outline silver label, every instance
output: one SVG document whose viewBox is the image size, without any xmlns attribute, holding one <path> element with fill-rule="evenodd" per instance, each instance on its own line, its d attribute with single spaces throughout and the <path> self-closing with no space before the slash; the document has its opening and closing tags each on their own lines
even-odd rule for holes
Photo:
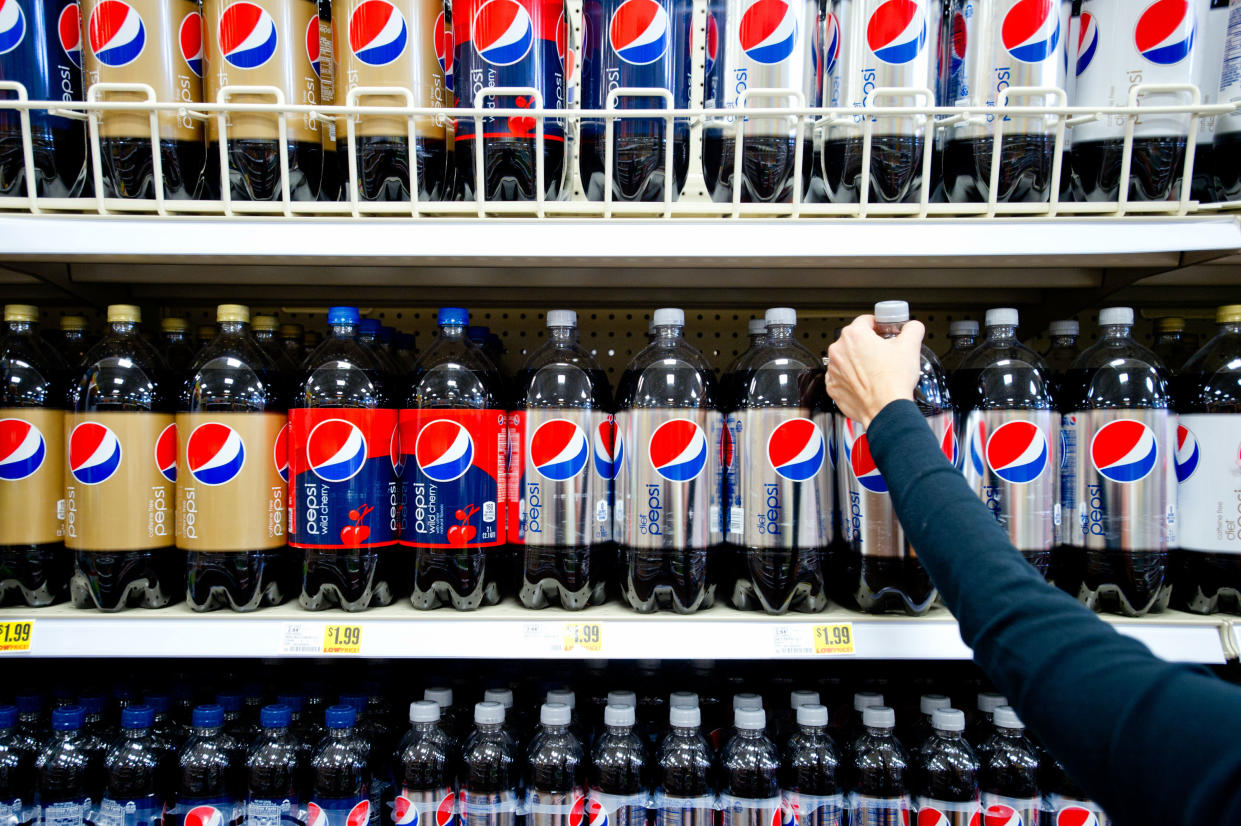
<svg viewBox="0 0 1241 826">
<path fill-rule="evenodd" d="M 585 409 L 529 409 L 524 410 L 519 431 L 524 447 L 524 465 L 521 483 L 520 525 L 525 544 L 532 546 L 553 547 L 557 546 L 580 547 L 609 541 L 611 531 L 610 489 L 612 460 L 604 443 L 611 419 L 607 413 Z"/>
<path fill-rule="evenodd" d="M 963 472 L 966 480 L 1005 530 L 1014 546 L 1023 551 L 1043 551 L 1052 548 L 1055 534 L 1054 522 L 1059 485 L 1058 463 L 1055 450 L 1059 442 L 1058 416 L 1049 410 L 1009 411 L 975 410 L 966 416 L 958 439 L 964 451 Z"/>
<path fill-rule="evenodd" d="M 742 426 L 737 484 L 742 496 L 744 512 L 744 543 L 747 548 L 821 548 L 830 544 L 833 488 L 828 446 L 831 423 L 830 414 L 813 418 L 810 410 L 802 408 L 758 408 L 740 411 Z"/>
</svg>

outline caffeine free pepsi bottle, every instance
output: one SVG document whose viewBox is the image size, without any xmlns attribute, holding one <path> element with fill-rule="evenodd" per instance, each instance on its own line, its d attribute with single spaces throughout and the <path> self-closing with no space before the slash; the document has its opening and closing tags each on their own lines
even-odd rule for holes
<svg viewBox="0 0 1241 826">
<path fill-rule="evenodd" d="M 298 790 L 299 774 L 302 770 L 300 744 L 290 731 L 292 708 L 282 704 L 265 706 L 260 713 L 261 731 L 248 752 L 246 760 L 246 782 L 245 817 L 250 826 L 290 826 L 298 821 L 302 800 Z"/>
<path fill-rule="evenodd" d="M 84 748 L 85 738 L 83 732 L 84 714 L 81 706 L 69 706 L 53 710 L 51 722 L 52 733 L 42 748 L 35 763 L 36 779 L 36 797 L 39 823 L 49 826 L 85 826 L 93 804 L 89 789 L 91 776 L 99 771 L 90 753 Z"/>
<path fill-rule="evenodd" d="M 585 812 L 585 790 L 586 756 L 579 740 L 570 729 L 572 710 L 569 706 L 559 703 L 546 703 L 540 709 L 541 729 L 528 746 L 526 771 L 527 811 L 527 826 L 562 826 L 573 823 L 574 813 Z"/>
<path fill-rule="evenodd" d="M 655 754 L 653 784 L 654 788 L 653 803 L 655 826 L 710 826 L 714 823 L 715 795 L 713 762 L 714 754 L 710 743 L 701 731 L 701 712 L 698 706 L 674 706 L 669 709 L 669 731 L 661 741 Z"/>
<path fill-rule="evenodd" d="M 251 328 L 254 339 L 262 350 L 273 360 L 277 371 L 291 376 L 299 371 L 299 366 L 292 358 L 277 335 L 280 326 L 277 317 L 273 315 L 254 315 L 251 320 Z"/>
<path fill-rule="evenodd" d="M 174 804 L 168 811 L 166 821 L 174 826 L 199 826 L 203 824 L 235 824 L 244 813 L 243 767 L 234 760 L 236 743 L 223 731 L 224 711 L 219 705 L 197 706 L 192 712 L 191 735 L 180 751 L 175 788 L 173 792 Z"/>
<path fill-rule="evenodd" d="M 166 317 L 160 320 L 160 350 L 166 362 L 175 374 L 179 374 L 188 369 L 195 355 L 195 350 L 192 342 L 190 326 L 186 319 L 179 317 Z"/>
<path fill-rule="evenodd" d="M 520 474 L 518 493 L 519 533 L 515 540 L 523 549 L 519 598 L 525 607 L 538 608 L 553 604 L 574 610 L 604 601 L 609 570 L 608 551 L 615 553 L 612 530 L 612 481 L 616 473 L 615 452 L 616 428 L 609 385 L 605 373 L 591 354 L 578 342 L 576 312 L 556 309 L 547 313 L 548 339 L 531 355 L 519 374 L 512 418 L 514 426 L 510 455 L 519 459 L 510 472 Z"/>
<path fill-rule="evenodd" d="M 434 824 L 438 826 L 450 826 L 456 814 L 456 778 L 458 753 L 453 741 L 440 726 L 440 707 L 430 700 L 410 703 L 409 718 L 411 726 L 394 754 L 393 775 L 396 794 L 391 817 L 398 824 Z"/>
<path fill-rule="evenodd" d="M 1065 534 L 1077 557 L 1061 585 L 1093 609 L 1135 616 L 1163 609 L 1169 601 L 1168 552 L 1177 546 L 1176 418 L 1166 368 L 1153 353 L 1136 342 L 1131 335 L 1134 316 L 1131 308 L 1115 307 L 1099 311 L 1100 336 L 1096 344 L 1082 353 L 1067 374 L 1063 388 L 1062 451 L 1073 483 L 1065 488 L 1061 511 L 1067 523 Z"/>
<path fill-rule="evenodd" d="M 964 737 L 965 717 L 963 712 L 948 707 L 933 711 L 931 723 L 932 734 L 921 746 L 916 756 L 918 793 L 917 802 L 920 822 L 943 824 L 947 826 L 971 826 L 980 822 L 979 761 L 972 748 Z M 923 813 L 936 813 L 938 818 Z M 1036 826 L 1037 820 L 1028 826 Z"/>
<path fill-rule="evenodd" d="M 0 603 L 13 602 L 33 607 L 50 604 L 64 597 L 72 566 L 70 554 L 63 545 L 63 528 L 59 513 L 64 493 L 64 364 L 54 350 L 36 333 L 37 307 L 13 304 L 4 306 L 5 330 L 0 342 Z"/>
<path fill-rule="evenodd" d="M 910 766 L 903 747 L 894 735 L 895 713 L 890 707 L 873 706 L 865 709 L 862 714 L 863 732 L 852 748 L 852 775 L 854 787 L 850 802 L 851 812 L 849 822 L 878 826 L 901 826 L 911 820 L 912 808 L 909 787 Z"/>
<path fill-rule="evenodd" d="M 840 757 L 835 744 L 827 732 L 828 709 L 817 703 L 806 703 L 796 709 L 796 730 L 785 744 L 781 769 L 782 821 L 800 826 L 843 826 L 846 815 L 846 800 L 840 777 Z"/>
<path fill-rule="evenodd" d="M 88 353 L 69 390 L 69 409 L 65 424 L 68 458 L 65 498 L 65 545 L 75 553 L 75 570 L 69 587 L 74 606 L 116 611 L 134 605 L 150 608 L 162 607 L 179 598 L 184 589 L 184 559 L 175 546 L 175 485 L 177 478 L 178 432 L 173 418 L 174 392 L 165 361 L 139 333 L 140 310 L 132 305 L 110 305 L 107 311 L 109 331 Z"/>
<path fill-rule="evenodd" d="M 483 702 L 475 705 L 474 712 L 475 731 L 468 738 L 462 750 L 462 766 L 460 776 L 460 801 L 459 812 L 462 826 L 518 826 L 518 797 L 522 768 L 513 739 L 504 727 L 505 712 L 503 706 L 496 702 Z"/>
<path fill-rule="evenodd" d="M 1040 761 L 1039 751 L 1024 733 L 1024 725 L 1010 706 L 1001 706 L 994 714 L 995 731 L 982 752 L 980 780 L 984 822 L 1010 823 L 1017 822 L 1034 824 L 1039 822 L 1042 798 L 1038 784 Z"/>
<path fill-rule="evenodd" d="M 105 788 L 102 801 L 92 821 L 98 826 L 161 826 L 164 816 L 163 790 L 157 784 L 164 777 L 161 771 L 162 751 L 153 734 L 154 711 L 149 705 L 127 706 L 121 713 L 121 730 L 119 739 L 109 750 L 105 759 Z"/>
<path fill-rule="evenodd" d="M 499 601 L 507 534 L 507 418 L 500 377 L 492 361 L 464 335 L 469 312 L 462 308 L 441 308 L 438 315 L 439 337 L 423 352 L 411 376 L 410 389 L 400 414 L 400 445 L 404 477 L 405 534 L 401 544 L 414 548 L 413 605 L 423 610 L 449 604 L 462 611 Z"/>
<path fill-rule="evenodd" d="M 61 315 L 59 324 L 60 334 L 56 348 L 70 369 L 76 368 L 82 361 L 86 352 L 93 343 L 95 339 L 90 330 L 85 317 L 77 314 Z"/>
<path fill-rule="evenodd" d="M 354 731 L 356 716 L 354 709 L 347 705 L 336 705 L 328 708 L 325 713 L 326 735 L 316 749 L 311 761 L 312 787 L 306 815 L 307 822 L 324 826 L 365 826 L 371 819 L 371 802 L 369 797 L 371 777 L 365 753 L 358 748 Z"/>
<path fill-rule="evenodd" d="M 403 466 L 397 427 L 397 402 L 384 365 L 354 338 L 359 318 L 356 307 L 333 307 L 328 312 L 331 335 L 306 358 L 305 370 L 289 413 L 290 523 L 289 545 L 305 552 L 300 602 L 303 608 L 319 610 L 336 605 L 352 612 L 390 603 L 403 580 L 399 552 L 392 548 L 400 537 L 402 513 L 398 470 Z"/>
</svg>

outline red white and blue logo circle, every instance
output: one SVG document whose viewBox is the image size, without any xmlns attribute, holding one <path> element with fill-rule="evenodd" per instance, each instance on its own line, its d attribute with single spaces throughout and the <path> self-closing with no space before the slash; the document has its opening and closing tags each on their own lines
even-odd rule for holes
<svg viewBox="0 0 1241 826">
<path fill-rule="evenodd" d="M 896 65 L 910 63 L 921 54 L 927 39 L 927 24 L 925 10 L 919 0 L 886 0 L 873 11 L 867 25 L 867 42 L 870 49 L 881 62 Z"/>
<path fill-rule="evenodd" d="M 61 47 L 74 66 L 80 68 L 82 64 L 82 29 L 79 3 L 69 3 L 61 11 L 58 18 L 58 36 Z"/>
<path fill-rule="evenodd" d="M 961 70 L 967 55 L 969 36 L 967 20 L 962 12 L 955 12 L 951 22 L 949 52 L 950 62 L 949 73 L 955 77 Z"/>
<path fill-rule="evenodd" d="M 619 472 L 624 458 L 624 452 L 623 443 L 614 417 L 610 416 L 595 428 L 593 440 L 595 470 L 603 479 L 615 479 Z"/>
<path fill-rule="evenodd" d="M 479 8 L 472 22 L 472 42 L 475 50 L 481 58 L 492 65 L 505 66 L 516 64 L 527 56 L 533 47 L 534 39 L 533 22 L 527 9 L 516 0 L 489 0 Z"/>
<path fill-rule="evenodd" d="M 932 806 L 922 806 L 919 810 L 917 817 L 917 822 L 918 826 L 952 826 L 952 822 L 945 813 Z M 971 822 L 971 826 L 978 826 L 977 817 Z"/>
<path fill-rule="evenodd" d="M 417 437 L 415 445 L 415 457 L 420 470 L 433 482 L 444 483 L 452 481 L 463 476 L 473 463 L 474 445 L 470 432 L 462 425 L 452 420 L 442 419 L 433 421 L 423 426 Z"/>
<path fill-rule="evenodd" d="M 75 427 L 70 436 L 68 445 L 70 470 L 75 479 L 80 483 L 87 485 L 94 485 L 104 482 L 115 474 L 121 464 L 122 454 L 121 445 L 115 433 L 105 425 L 94 422 L 83 422 Z"/>
<path fill-rule="evenodd" d="M 829 75 L 833 73 L 841 52 L 842 36 L 839 20 L 833 13 L 827 13 L 825 23 L 825 34 L 823 38 L 824 48 L 823 53 L 825 57 L 824 74 Z"/>
<path fill-rule="evenodd" d="M 454 49 L 453 35 L 451 30 L 447 28 L 446 16 L 442 12 L 436 19 L 433 29 L 434 50 L 441 69 L 444 73 L 445 87 L 448 91 L 453 91 L 453 71 Z"/>
<path fill-rule="evenodd" d="M 704 74 L 708 76 L 712 73 L 718 56 L 719 34 L 718 25 L 714 15 L 708 12 L 706 19 L 705 46 L 705 65 Z"/>
<path fill-rule="evenodd" d="M 569 826 L 608 826 L 609 822 L 608 812 L 600 801 L 579 796 L 574 802 L 570 810 L 568 821 Z"/>
<path fill-rule="evenodd" d="M 317 77 L 321 77 L 321 36 L 318 16 L 314 15 L 308 22 L 305 37 L 305 44 L 308 61 Z"/>
<path fill-rule="evenodd" d="M 180 22 L 178 40 L 182 57 L 193 74 L 202 78 L 204 64 L 202 21 L 201 15 L 195 11 L 186 15 Z"/>
<path fill-rule="evenodd" d="M 0 0 L 0 54 L 4 54 L 16 48 L 21 42 L 24 36 L 26 27 L 25 15 L 18 0 Z"/>
<path fill-rule="evenodd" d="M 42 465 L 46 456 L 46 443 L 42 433 L 33 423 L 17 418 L 0 419 L 0 481 L 18 481 L 33 475 Z"/>
<path fill-rule="evenodd" d="M 1194 434 L 1187 428 L 1182 425 L 1178 425 L 1177 432 L 1177 442 L 1175 460 L 1175 468 L 1178 482 L 1182 483 L 1188 480 L 1197 469 L 1200 459 L 1199 445 Z"/>
<path fill-rule="evenodd" d="M 1001 804 L 997 804 L 988 807 L 983 813 L 982 821 L 984 826 L 1024 826 L 1024 821 L 1020 813 L 1012 807 Z"/>
<path fill-rule="evenodd" d="M 1055 55 L 1060 39 L 1060 20 L 1058 6 L 1050 0 L 1020 0 L 1010 8 L 1003 21 L 1001 29 L 1001 38 L 1005 48 L 1014 59 L 1027 63 L 1040 63 Z"/>
<path fill-rule="evenodd" d="M 1086 808 L 1079 806 L 1068 806 L 1056 812 L 1055 821 L 1055 826 L 1099 826 L 1099 822 L 1095 813 Z"/>
<path fill-rule="evenodd" d="M 194 807 L 185 815 L 185 826 L 228 826 L 224 822 L 221 811 L 213 806 L 204 805 Z"/>
<path fill-rule="evenodd" d="M 147 35 L 144 23 L 138 11 L 123 0 L 103 0 L 92 10 L 89 21 L 88 34 L 90 46 L 97 59 L 106 66 L 117 67 L 128 65 L 138 58 L 145 46 Z"/>
<path fill-rule="evenodd" d="M 794 51 L 798 34 L 796 14 L 792 6 L 784 0 L 755 0 L 742 15 L 739 28 L 740 45 L 747 57 L 758 63 L 768 65 L 778 64 L 790 58 Z"/>
<path fill-rule="evenodd" d="M 773 430 L 768 439 L 766 450 L 768 460 L 773 470 L 782 478 L 796 482 L 806 482 L 817 476 L 823 466 L 826 453 L 825 441 L 819 426 L 809 419 L 799 418 L 783 422 Z"/>
<path fill-rule="evenodd" d="M 1098 50 L 1100 39 L 1100 31 L 1096 16 L 1089 12 L 1082 12 L 1079 19 L 1079 25 L 1075 73 L 1080 76 L 1091 64 Z"/>
<path fill-rule="evenodd" d="M 198 426 L 190 433 L 186 448 L 188 469 L 191 476 L 202 485 L 213 486 L 225 484 L 236 479 L 244 466 L 246 455 L 244 442 L 237 431 L 223 423 L 209 422 Z"/>
<path fill-rule="evenodd" d="M 339 419 L 329 419 L 321 422 L 312 429 L 307 440 L 307 461 L 312 472 L 322 480 L 331 483 L 344 482 L 356 476 L 365 465 L 368 449 L 362 430 L 352 423 Z"/>
<path fill-rule="evenodd" d="M 364 0 L 354 8 L 349 18 L 349 44 L 357 59 L 370 66 L 382 66 L 390 64 L 402 56 L 405 51 L 408 38 L 408 28 L 404 17 L 394 5 L 386 0 Z"/>
<path fill-rule="evenodd" d="M 403 795 L 398 795 L 395 799 L 393 805 L 393 823 L 397 826 L 418 826 L 420 820 L 418 806 L 408 798 Z"/>
<path fill-rule="evenodd" d="M 289 426 L 287 422 L 278 433 L 273 450 L 273 459 L 274 465 L 281 479 L 287 483 L 289 479 L 289 459 L 288 440 Z"/>
<path fill-rule="evenodd" d="M 401 478 L 404 472 L 406 460 L 403 452 L 399 426 L 395 426 L 393 430 L 390 440 L 389 450 L 391 463 L 395 474 L 397 478 Z"/>
<path fill-rule="evenodd" d="M 369 801 L 361 801 L 354 806 L 347 815 L 345 826 L 368 826 L 370 805 Z M 307 826 L 331 826 L 331 821 L 326 812 L 317 804 L 312 802 L 307 804 Z"/>
<path fill-rule="evenodd" d="M 889 490 L 885 480 L 879 470 L 870 450 L 867 435 L 863 432 L 850 442 L 847 437 L 845 441 L 846 449 L 846 458 L 853 474 L 862 488 L 872 493 L 887 494 Z M 851 422 L 845 426 L 851 431 Z"/>
<path fill-rule="evenodd" d="M 1040 478 L 1049 464 L 1049 443 L 1042 429 L 1030 421 L 1010 421 L 995 429 L 986 443 L 986 460 L 993 473 L 1002 480 L 1014 484 L 1028 484 Z"/>
<path fill-rule="evenodd" d="M 577 424 L 567 419 L 553 419 L 543 423 L 536 428 L 530 439 L 529 452 L 531 462 L 540 475 L 551 481 L 567 481 L 580 475 L 587 466 L 590 456 L 590 445 L 584 432 Z"/>
<path fill-rule="evenodd" d="M 1139 17 L 1134 34 L 1136 48 L 1147 60 L 1160 65 L 1173 65 L 1186 59 L 1192 51 L 1196 34 L 1195 13 L 1189 0 L 1155 0 Z"/>
<path fill-rule="evenodd" d="M 436 814 L 436 821 L 435 826 L 449 826 L 453 823 L 455 816 L 455 795 L 450 792 L 441 800 L 437 807 Z"/>
<path fill-rule="evenodd" d="M 650 463 L 657 473 L 666 480 L 676 482 L 688 482 L 698 477 L 707 465 L 708 448 L 706 436 L 701 427 L 690 419 L 671 419 L 658 426 L 650 437 L 648 449 Z"/>
<path fill-rule="evenodd" d="M 958 454 L 958 443 L 955 429 L 953 425 L 951 416 L 945 416 L 945 431 L 941 437 L 941 451 L 951 464 L 958 466 L 959 455 Z"/>
<path fill-rule="evenodd" d="M 255 69 L 264 65 L 275 55 L 278 43 L 276 25 L 271 15 L 260 6 L 247 0 L 241 0 L 226 7 L 221 16 L 217 29 L 219 47 L 226 62 L 237 69 Z"/>
<path fill-rule="evenodd" d="M 170 424 L 163 429 L 157 438 L 155 446 L 155 463 L 162 476 L 169 482 L 177 482 L 178 431 L 175 424 Z"/>
<path fill-rule="evenodd" d="M 670 37 L 670 23 L 668 14 L 663 5 L 655 0 L 626 0 L 615 9 L 609 27 L 609 42 L 612 49 L 622 61 L 635 65 L 646 65 L 660 60 L 667 53 Z"/>
<path fill-rule="evenodd" d="M 1158 459 L 1158 445 L 1153 431 L 1143 422 L 1131 419 L 1119 419 L 1108 423 L 1098 430 L 1091 441 L 1090 450 L 1091 459 L 1098 472 L 1107 480 L 1119 483 L 1130 483 L 1139 481 L 1150 475 Z"/>
</svg>

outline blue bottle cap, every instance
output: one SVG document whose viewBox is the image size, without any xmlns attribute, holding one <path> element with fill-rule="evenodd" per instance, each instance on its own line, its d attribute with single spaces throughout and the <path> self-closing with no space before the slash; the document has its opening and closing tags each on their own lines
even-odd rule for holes
<svg viewBox="0 0 1241 826">
<path fill-rule="evenodd" d="M 328 316 L 328 320 L 329 324 L 334 325 L 348 324 L 355 325 L 359 323 L 360 314 L 356 307 L 343 306 L 329 307 Z"/>
<path fill-rule="evenodd" d="M 457 307 L 445 307 L 438 310 L 438 326 L 465 326 L 468 322 L 468 309 Z"/>
<path fill-rule="evenodd" d="M 43 699 L 41 694 L 20 694 L 16 696 L 16 706 L 20 714 L 41 713 L 43 706 Z"/>
<path fill-rule="evenodd" d="M 242 706 L 242 698 L 240 694 L 231 693 L 217 693 L 216 700 L 217 703 L 226 713 L 240 711 Z"/>
<path fill-rule="evenodd" d="M 277 704 L 289 707 L 291 713 L 296 713 L 302 711 L 304 704 L 304 699 L 301 695 L 287 694 L 277 695 Z"/>
<path fill-rule="evenodd" d="M 0 729 L 7 729 L 16 726 L 18 712 L 16 706 L 6 705 L 0 707 Z"/>
<path fill-rule="evenodd" d="M 84 722 L 85 713 L 81 707 L 76 705 L 55 709 L 52 714 L 51 725 L 53 731 L 68 731 L 80 729 Z"/>
<path fill-rule="evenodd" d="M 366 707 L 368 698 L 366 694 L 362 693 L 351 693 L 340 695 L 340 703 L 351 707 L 355 712 L 360 713 L 364 711 Z"/>
<path fill-rule="evenodd" d="M 326 709 L 325 714 L 325 724 L 327 728 L 332 729 L 352 728 L 356 720 L 356 713 L 354 708 L 349 705 L 335 705 Z"/>
<path fill-rule="evenodd" d="M 382 325 L 379 330 L 379 337 L 382 342 L 387 343 L 392 342 L 397 334 L 395 328 L 387 325 Z"/>
<path fill-rule="evenodd" d="M 260 713 L 260 723 L 263 728 L 286 728 L 291 724 L 292 710 L 289 706 L 281 704 L 276 704 L 263 707 Z"/>
<path fill-rule="evenodd" d="M 195 707 L 192 713 L 192 726 L 196 728 L 218 728 L 223 725 L 224 715 L 224 709 L 219 705 L 212 704 Z"/>
<path fill-rule="evenodd" d="M 150 728 L 154 721 L 154 709 L 148 705 L 138 705 L 125 708 L 121 715 L 121 729 L 141 729 Z"/>
<path fill-rule="evenodd" d="M 144 703 L 152 708 L 155 714 L 159 714 L 168 712 L 171 705 L 171 701 L 168 695 L 162 694 L 149 693 L 144 696 Z"/>
<path fill-rule="evenodd" d="M 487 338 L 490 332 L 488 327 L 479 325 L 472 325 L 467 327 L 466 332 L 466 336 L 472 341 L 479 344 L 483 343 Z"/>
<path fill-rule="evenodd" d="M 103 714 L 106 704 L 104 696 L 99 694 L 90 694 L 79 697 L 79 703 L 83 708 L 87 715 Z"/>
<path fill-rule="evenodd" d="M 378 336 L 381 328 L 380 322 L 375 319 L 361 319 L 358 324 L 358 329 L 360 333 L 365 333 Z"/>
</svg>

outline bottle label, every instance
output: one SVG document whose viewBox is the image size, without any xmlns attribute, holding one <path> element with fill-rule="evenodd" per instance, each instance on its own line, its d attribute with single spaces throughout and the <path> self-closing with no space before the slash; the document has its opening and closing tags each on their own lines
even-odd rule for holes
<svg viewBox="0 0 1241 826">
<path fill-rule="evenodd" d="M 8 801 L 0 802 L 0 826 L 33 826 L 37 824 L 39 811 L 37 807 L 32 805 L 32 801 L 23 802 L 19 797 Z"/>
<path fill-rule="evenodd" d="M 1179 483 L 1178 487 L 1180 520 L 1179 535 L 1180 546 L 1187 550 L 1217 553 L 1241 553 L 1241 414 L 1187 414 L 1180 417 L 1176 441 L 1176 473 Z"/>
<path fill-rule="evenodd" d="M 741 543 L 745 530 L 743 492 L 738 482 L 740 452 L 738 448 L 743 436 L 742 416 L 738 413 L 732 413 L 720 418 L 718 425 L 719 434 L 712 434 L 710 443 L 719 445 L 719 478 L 712 491 L 711 536 L 711 545 L 716 546 L 727 540 Z"/>
<path fill-rule="evenodd" d="M 298 826 L 301 813 L 298 803 L 295 799 L 270 800 L 250 799 L 245 803 L 245 826 Z"/>
<path fill-rule="evenodd" d="M 308 803 L 306 826 L 366 826 L 372 819 L 372 805 L 369 799 L 323 799 Z"/>
<path fill-rule="evenodd" d="M 138 800 L 117 801 L 105 797 L 98 810 L 94 813 L 93 822 L 96 826 L 158 826 L 162 823 L 164 815 L 163 806 L 156 796 L 152 795 Z"/>
<path fill-rule="evenodd" d="M 542 547 L 584 547 L 609 541 L 611 522 L 609 499 L 615 444 L 615 425 L 612 415 L 587 409 L 532 409 L 513 413 L 522 457 L 519 506 L 520 520 L 519 535 L 526 545 Z M 605 511 L 603 520 L 598 518 L 600 502 Z"/>
<path fill-rule="evenodd" d="M 1112 821 L 1096 803 L 1069 798 L 1059 795 L 1052 794 L 1047 796 L 1044 809 L 1051 817 L 1050 826 L 1112 826 Z"/>
<path fill-rule="evenodd" d="M 587 813 L 587 804 L 583 789 L 575 788 L 565 792 L 544 791 L 532 789 L 528 790 L 524 807 L 527 826 L 573 826 L 582 822 Z"/>
<path fill-rule="evenodd" d="M 668 795 L 658 792 L 653 797 L 653 807 L 655 815 L 655 826 L 712 826 L 715 820 L 716 800 L 713 796 L 681 797 Z"/>
<path fill-rule="evenodd" d="M 987 823 L 1001 823 L 1007 826 L 1038 826 L 1040 822 L 1040 813 L 1043 804 L 1040 798 L 1013 798 L 984 792 L 982 796 L 983 820 Z"/>
<path fill-rule="evenodd" d="M 177 486 L 177 547 L 190 551 L 249 551 L 282 548 L 286 541 L 284 524 L 287 507 L 287 484 L 282 475 L 288 473 L 287 416 L 275 413 L 181 413 L 175 418 L 180 439 L 178 467 L 182 469 Z"/>
<path fill-rule="evenodd" d="M 1231 3 L 1228 10 L 1226 43 L 1219 85 L 1218 102 L 1232 104 L 1241 101 L 1241 4 Z M 1241 130 L 1241 113 L 1235 112 L 1218 116 L 1215 129 L 1216 133 L 1222 135 L 1231 135 Z"/>
<path fill-rule="evenodd" d="M 775 826 L 782 823 L 782 801 L 780 797 L 758 799 L 742 798 L 727 794 L 720 794 L 721 826 Z"/>
<path fill-rule="evenodd" d="M 850 821 L 851 826 L 908 826 L 913 816 L 913 810 L 910 798 L 906 796 L 890 798 L 880 798 L 854 793 L 850 795 Z"/>
<path fill-rule="evenodd" d="M 473 793 L 467 790 L 461 790 L 459 812 L 462 826 L 516 826 L 518 817 L 519 801 L 515 792 L 510 791 L 487 793 Z"/>
<path fill-rule="evenodd" d="M 62 542 L 62 521 L 58 512 L 64 495 L 64 411 L 30 408 L 1 408 L 0 413 L 0 545 L 33 545 Z"/>
<path fill-rule="evenodd" d="M 617 795 L 605 793 L 591 788 L 588 803 L 588 817 L 583 819 L 584 824 L 599 823 L 609 826 L 646 826 L 650 801 L 646 794 Z"/>
<path fill-rule="evenodd" d="M 959 439 L 964 451 L 963 471 L 965 478 L 1006 533 L 1015 547 L 1023 551 L 1049 551 L 1054 541 L 1054 520 L 1059 484 L 1058 464 L 1053 451 L 1059 440 L 1057 416 L 1050 410 L 988 410 L 974 409 L 965 416 Z"/>
<path fill-rule="evenodd" d="M 437 790 L 420 790 L 402 789 L 402 793 L 395 797 L 392 814 L 392 822 L 397 826 L 453 826 L 456 816 L 456 797 L 449 788 Z"/>
<path fill-rule="evenodd" d="M 751 549 L 823 548 L 830 544 L 832 537 L 831 521 L 834 492 L 825 423 L 830 427 L 830 413 L 826 420 L 803 408 L 756 408 L 741 411 L 742 429 L 741 449 L 736 483 L 741 492 L 745 517 L 744 546 Z"/>
<path fill-rule="evenodd" d="M 42 807 L 41 826 L 84 826 L 86 816 L 91 807 L 91 802 L 89 798 L 82 801 L 52 803 Z"/>
<path fill-rule="evenodd" d="M 794 791 L 783 791 L 782 796 L 782 823 L 787 826 L 841 826 L 845 823 L 846 811 L 846 801 L 844 796 L 839 794 L 830 796 L 810 795 Z"/>
<path fill-rule="evenodd" d="M 1073 544 L 1073 533 L 1078 530 L 1076 500 L 1076 474 L 1079 433 L 1077 415 L 1063 415 L 1061 419 L 1059 444 L 1060 492 L 1060 518 L 1056 526 L 1056 539 L 1057 545 Z"/>
<path fill-rule="evenodd" d="M 177 477 L 177 430 L 171 413 L 65 413 L 68 464 L 65 499 L 65 544 L 69 549 L 87 551 L 131 551 L 171 547 L 175 540 L 175 484 Z"/>
<path fill-rule="evenodd" d="M 918 819 L 919 824 L 925 823 L 931 826 L 979 826 L 983 823 L 982 808 L 978 800 L 963 802 L 942 801 L 920 796 L 917 800 Z M 1027 826 L 1038 826 L 1037 821 Z"/>
<path fill-rule="evenodd" d="M 523 455 L 524 441 L 521 432 L 525 419 L 523 411 L 511 411 L 507 414 L 504 438 L 506 447 L 505 460 L 501 467 L 504 480 L 504 501 L 508 504 L 506 508 L 507 516 L 504 529 L 508 543 L 516 545 L 524 544 L 521 521 L 523 515 L 521 507 L 523 476 L 520 472 L 525 460 Z"/>
<path fill-rule="evenodd" d="M 194 801 L 180 801 L 166 813 L 165 823 L 169 826 L 240 826 L 245 813 L 245 807 L 242 803 L 225 798 L 211 798 Z"/>
<path fill-rule="evenodd" d="M 400 411 L 400 447 L 404 457 L 405 537 L 401 543 L 410 547 L 447 549 L 491 547 L 505 544 L 507 518 L 505 464 L 507 459 L 506 412 L 493 409 L 476 410 L 404 409 Z"/>
</svg>

